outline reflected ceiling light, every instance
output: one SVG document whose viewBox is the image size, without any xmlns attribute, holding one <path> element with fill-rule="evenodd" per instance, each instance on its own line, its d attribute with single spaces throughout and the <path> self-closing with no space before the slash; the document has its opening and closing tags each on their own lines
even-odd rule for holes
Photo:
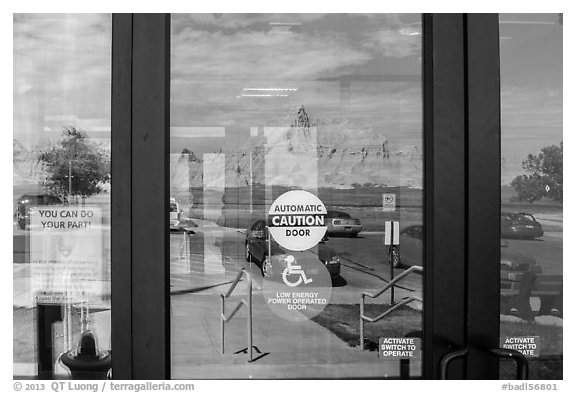
<svg viewBox="0 0 576 393">
<path fill-rule="evenodd" d="M 296 88 L 243 88 L 243 91 L 286 91 L 293 92 L 299 90 Z"/>
<path fill-rule="evenodd" d="M 242 93 L 236 97 L 238 98 L 245 97 L 287 97 L 298 90 L 298 88 L 285 88 L 281 87 L 267 88 L 258 88 L 248 87 L 242 89 Z"/>
<path fill-rule="evenodd" d="M 287 94 L 240 94 L 242 95 L 238 95 L 237 98 L 246 97 L 288 97 L 291 95 Z"/>
<path fill-rule="evenodd" d="M 541 21 L 506 21 L 500 20 L 499 23 L 502 24 L 521 24 L 540 25 L 555 25 L 556 23 L 557 22 Z"/>
<path fill-rule="evenodd" d="M 303 24 L 300 22 L 270 22 L 269 24 L 272 26 L 276 26 L 280 27 L 287 26 L 289 27 L 294 26 L 300 26 Z"/>
<path fill-rule="evenodd" d="M 295 31 L 299 30 L 298 28 L 303 24 L 301 23 L 278 22 L 270 22 L 270 31 L 274 34 L 290 34 L 294 32 Z"/>
<path fill-rule="evenodd" d="M 419 31 L 412 31 L 412 29 L 408 28 L 403 28 L 399 30 L 400 35 L 413 36 L 421 35 L 421 32 Z"/>
<path fill-rule="evenodd" d="M 420 22 L 415 22 L 402 27 L 397 31 L 402 35 L 411 36 L 417 36 L 422 34 L 422 23 Z"/>
</svg>

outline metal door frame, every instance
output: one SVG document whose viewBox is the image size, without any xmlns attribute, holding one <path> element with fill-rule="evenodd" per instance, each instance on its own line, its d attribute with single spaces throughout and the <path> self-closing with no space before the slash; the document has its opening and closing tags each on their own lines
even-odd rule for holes
<svg viewBox="0 0 576 393">
<path fill-rule="evenodd" d="M 455 360 L 448 375 L 452 378 L 498 378 L 497 363 L 479 348 L 497 346 L 499 333 L 500 130 L 499 39 L 498 14 L 423 14 L 423 49 L 425 257 L 424 292 L 424 379 L 439 379 L 439 362 L 444 355 L 460 347 L 471 347 L 467 360 Z M 170 14 L 114 14 L 112 45 L 112 345 L 114 355 L 113 374 L 114 379 L 170 379 L 170 308 L 169 285 L 169 241 L 168 237 L 169 183 Z"/>
</svg>

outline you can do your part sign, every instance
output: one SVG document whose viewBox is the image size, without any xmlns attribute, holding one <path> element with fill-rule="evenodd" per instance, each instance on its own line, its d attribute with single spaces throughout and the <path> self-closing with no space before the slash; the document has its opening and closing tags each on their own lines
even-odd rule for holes
<svg viewBox="0 0 576 393">
<path fill-rule="evenodd" d="M 269 218 L 268 222 L 270 232 L 276 242 L 286 249 L 297 251 L 307 250 L 318 244 L 325 234 L 327 229 L 325 220 L 327 211 L 321 200 L 316 196 L 310 192 L 299 190 L 295 190 L 284 193 L 274 201 L 269 210 Z"/>
<path fill-rule="evenodd" d="M 90 206 L 42 206 L 30 208 L 30 254 L 31 276 L 31 294 L 36 304 L 59 304 L 69 301 L 75 302 L 84 301 L 98 301 L 104 293 L 107 278 L 104 261 L 102 213 L 101 208 Z"/>
</svg>

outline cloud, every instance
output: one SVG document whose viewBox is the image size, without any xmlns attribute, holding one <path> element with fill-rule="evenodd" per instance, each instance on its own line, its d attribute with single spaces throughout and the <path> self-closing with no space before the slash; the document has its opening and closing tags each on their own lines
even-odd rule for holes
<svg viewBox="0 0 576 393">
<path fill-rule="evenodd" d="M 397 63 L 392 70 L 388 59 L 409 59 L 417 64 L 420 51 L 420 38 L 399 34 L 400 28 L 405 24 L 403 15 L 278 14 L 236 15 L 193 14 L 172 16 L 172 103 L 174 125 L 223 125 L 256 120 L 266 121 L 290 114 L 290 108 L 304 104 L 313 111 L 313 115 L 321 118 L 350 116 L 379 127 L 401 129 L 392 125 L 403 123 L 417 131 L 421 120 L 420 86 L 412 84 L 353 82 L 346 104 L 342 104 L 339 81 L 317 81 L 321 78 L 358 74 L 403 73 L 403 69 Z M 111 16 L 106 14 L 15 14 L 14 22 L 14 134 L 43 128 L 43 115 L 74 115 L 80 118 L 110 118 L 111 38 Z M 292 87 L 300 89 L 289 98 L 277 100 L 237 99 L 244 87 Z M 295 23 L 293 27 L 275 27 L 274 23 Z M 39 110 L 44 112 L 33 121 Z"/>
<path fill-rule="evenodd" d="M 271 23 L 307 23 L 314 22 L 323 17 L 323 14 L 230 14 L 205 13 L 201 14 L 172 14 L 172 29 L 176 34 L 185 29 L 206 30 L 228 30 L 249 29 L 253 30 L 260 29 L 268 29 Z"/>
<path fill-rule="evenodd" d="M 400 31 L 403 24 L 397 15 L 343 15 L 337 14 L 319 15 L 313 14 L 291 15 L 286 14 L 242 15 L 227 15 L 217 18 L 210 14 L 173 16 L 172 52 L 173 56 L 173 74 L 176 78 L 197 76 L 226 78 L 233 75 L 236 79 L 261 77 L 279 79 L 311 79 L 333 75 L 344 70 L 354 70 L 379 57 L 401 58 L 420 55 L 420 37 L 402 35 Z M 287 23 L 289 26 L 273 26 L 279 23 Z"/>
<path fill-rule="evenodd" d="M 503 134 L 510 130 L 519 130 L 533 128 L 541 128 L 539 133 L 543 138 L 550 135 L 547 130 L 562 129 L 563 111 L 562 88 L 547 88 L 531 86 L 519 87 L 503 86 L 501 96 L 502 122 Z M 506 137 L 517 137 L 526 136 L 526 134 L 518 135 L 510 134 Z"/>
<path fill-rule="evenodd" d="M 334 34 L 311 38 L 302 34 L 277 34 L 273 32 L 239 32 L 231 36 L 221 32 L 187 31 L 180 37 L 174 37 L 172 73 L 175 78 L 188 78 L 192 77 L 249 79 L 298 80 L 314 79 L 319 77 L 333 74 L 337 69 L 363 64 L 373 57 L 366 51 L 347 45 L 342 37 Z"/>
<path fill-rule="evenodd" d="M 396 58 L 406 57 L 420 54 L 421 48 L 421 35 L 414 36 L 402 34 L 399 30 L 386 29 L 375 32 L 371 35 L 370 39 L 366 41 L 363 45 L 372 51 L 380 51 L 384 56 Z"/>
<path fill-rule="evenodd" d="M 43 130 L 43 124 L 30 125 L 31 117 L 40 116 L 39 123 L 44 115 L 75 115 L 85 118 L 109 118 L 110 108 L 111 54 L 111 16 L 106 14 L 14 14 L 14 75 L 13 79 L 14 111 L 14 136 L 28 126 Z M 36 113 L 39 109 L 44 113 Z"/>
<path fill-rule="evenodd" d="M 287 118 L 292 115 L 292 108 L 305 105 L 312 116 L 327 120 L 347 117 L 362 126 L 372 126 L 401 138 L 411 133 L 411 139 L 420 141 L 422 116 L 420 82 L 401 83 L 380 81 L 378 77 L 397 74 L 414 73 L 417 80 L 420 68 L 421 36 L 406 36 L 399 32 L 405 24 L 403 15 L 313 15 L 224 15 L 219 17 L 204 15 L 178 16 L 173 17 L 172 58 L 172 121 L 174 125 L 204 125 L 265 124 Z M 299 89 L 287 97 L 239 97 L 246 87 L 257 88 L 294 88 Z M 345 75 L 369 76 L 367 81 L 352 81 L 348 88 L 340 85 L 338 78 Z M 278 31 L 271 27 L 270 23 L 293 22 L 301 25 Z"/>
<path fill-rule="evenodd" d="M 524 173 L 521 163 L 529 153 L 537 153 L 542 147 L 557 144 L 563 139 L 563 111 L 562 88 L 543 87 L 526 84 L 525 86 L 513 86 L 503 85 L 501 96 L 502 158 L 506 161 L 502 168 L 502 183 L 507 184 L 517 175 Z"/>
</svg>

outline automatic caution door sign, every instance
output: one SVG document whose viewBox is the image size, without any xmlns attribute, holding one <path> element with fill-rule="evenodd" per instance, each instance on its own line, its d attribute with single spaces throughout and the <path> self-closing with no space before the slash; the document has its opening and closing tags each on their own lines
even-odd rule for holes
<svg viewBox="0 0 576 393">
<path fill-rule="evenodd" d="M 268 222 L 270 234 L 279 245 L 289 250 L 298 251 L 307 250 L 313 247 L 319 243 L 325 235 L 327 229 L 325 218 L 327 212 L 325 207 L 321 200 L 315 195 L 309 192 L 301 190 L 293 190 L 283 194 L 276 199 L 271 206 L 269 212 Z"/>
</svg>

